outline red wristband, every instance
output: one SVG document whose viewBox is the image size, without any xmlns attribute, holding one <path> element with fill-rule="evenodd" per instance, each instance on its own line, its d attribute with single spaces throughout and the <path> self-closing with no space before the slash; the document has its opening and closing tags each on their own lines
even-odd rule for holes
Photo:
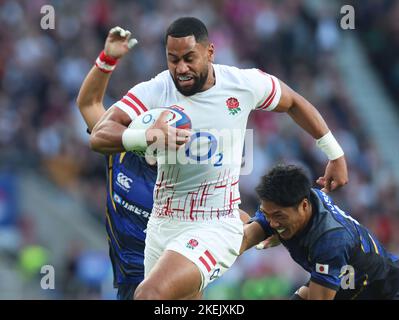
<svg viewBox="0 0 399 320">
<path fill-rule="evenodd" d="M 118 61 L 118 59 L 112 57 L 105 54 L 104 49 L 100 54 L 96 60 L 95 64 L 101 71 L 105 73 L 109 73 L 113 71 L 115 68 Z"/>
</svg>

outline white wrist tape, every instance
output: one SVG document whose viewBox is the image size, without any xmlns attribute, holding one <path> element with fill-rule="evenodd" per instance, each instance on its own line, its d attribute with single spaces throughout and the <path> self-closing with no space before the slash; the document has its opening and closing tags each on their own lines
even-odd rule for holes
<svg viewBox="0 0 399 320">
<path fill-rule="evenodd" d="M 341 147 L 331 132 L 330 130 L 329 132 L 319 139 L 316 140 L 316 146 L 322 150 L 327 156 L 329 160 L 334 160 L 344 155 L 344 153 Z"/>
<path fill-rule="evenodd" d="M 122 143 L 126 151 L 145 151 L 147 147 L 146 134 L 146 129 L 136 129 L 128 128 L 123 132 L 122 137 Z"/>
</svg>

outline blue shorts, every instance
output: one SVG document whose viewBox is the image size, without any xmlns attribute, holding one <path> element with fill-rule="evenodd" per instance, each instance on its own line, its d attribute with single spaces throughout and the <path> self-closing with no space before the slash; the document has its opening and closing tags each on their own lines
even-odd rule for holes
<svg viewBox="0 0 399 320">
<path fill-rule="evenodd" d="M 117 299 L 120 300 L 133 300 L 133 298 L 135 291 L 139 284 L 140 283 L 129 283 L 125 284 L 119 284 L 117 289 Z"/>
</svg>

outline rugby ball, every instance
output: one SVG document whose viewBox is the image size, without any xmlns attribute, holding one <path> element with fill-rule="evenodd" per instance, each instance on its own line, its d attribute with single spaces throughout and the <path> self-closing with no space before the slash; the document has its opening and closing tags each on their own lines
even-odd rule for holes
<svg viewBox="0 0 399 320">
<path fill-rule="evenodd" d="M 185 113 L 178 107 L 172 106 L 170 107 L 156 108 L 147 111 L 141 114 L 136 118 L 129 124 L 129 128 L 138 129 L 147 129 L 153 125 L 163 111 L 168 110 L 170 112 L 167 117 L 166 123 L 171 126 L 181 129 L 191 129 L 192 127 L 191 120 L 186 113 Z M 146 150 L 136 150 L 132 152 L 144 157 L 145 151 Z"/>
<path fill-rule="evenodd" d="M 140 114 L 137 118 L 133 119 L 128 128 L 141 129 L 147 129 L 154 124 L 162 112 L 166 110 L 171 111 L 168 115 L 166 123 L 171 126 L 181 129 L 191 129 L 191 120 L 181 109 L 171 106 L 173 107 L 159 108 L 149 110 L 144 113 Z"/>
</svg>

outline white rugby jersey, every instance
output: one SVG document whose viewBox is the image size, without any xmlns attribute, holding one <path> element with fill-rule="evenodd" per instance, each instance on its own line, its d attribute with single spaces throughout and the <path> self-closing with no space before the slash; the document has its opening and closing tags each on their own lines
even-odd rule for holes
<svg viewBox="0 0 399 320">
<path fill-rule="evenodd" d="M 281 96 L 281 89 L 278 79 L 257 69 L 239 69 L 235 67 L 214 64 L 216 82 L 214 86 L 207 90 L 188 97 L 184 96 L 178 91 L 168 70 L 164 71 L 151 80 L 136 85 L 119 101 L 115 105 L 124 111 L 133 119 L 149 109 L 174 106 L 183 111 L 191 120 L 193 134 L 190 141 L 177 152 L 179 161 L 158 157 L 158 175 L 154 190 L 154 199 L 153 216 L 168 216 L 174 219 L 192 221 L 213 219 L 231 214 L 240 205 L 239 179 L 245 131 L 249 114 L 253 110 L 273 110 L 277 105 Z"/>
</svg>

